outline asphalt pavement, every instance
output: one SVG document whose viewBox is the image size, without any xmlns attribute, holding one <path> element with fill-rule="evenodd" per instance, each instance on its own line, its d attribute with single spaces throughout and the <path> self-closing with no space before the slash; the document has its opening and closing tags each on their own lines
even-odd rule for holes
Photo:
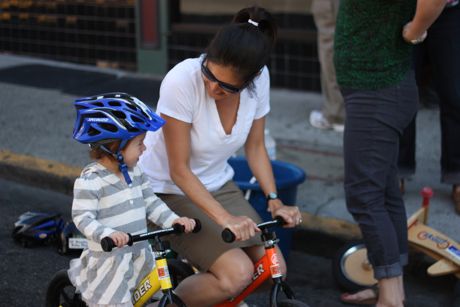
<svg viewBox="0 0 460 307">
<path fill-rule="evenodd" d="M 0 54 L 0 124 L 2 128 L 0 135 L 0 177 L 65 193 L 71 195 L 73 181 L 82 167 L 90 161 L 86 147 L 74 141 L 71 137 L 75 113 L 73 106 L 74 98 L 112 91 L 125 91 L 140 98 L 148 104 L 154 107 L 157 100 L 161 76 L 150 76 L 116 70 L 99 68 L 91 66 L 71 64 L 5 54 Z M 297 204 L 304 215 L 302 226 L 294 236 L 293 247 L 298 250 L 308 250 L 313 248 L 305 236 L 313 233 L 337 240 L 337 244 L 346 240 L 360 238 L 359 230 L 345 207 L 343 184 L 342 134 L 338 132 L 319 130 L 309 126 L 308 119 L 310 111 L 321 108 L 322 96 L 318 93 L 304 92 L 281 89 L 271 89 L 271 110 L 266 124 L 277 143 L 277 158 L 303 168 L 308 179 L 297 187 Z M 459 218 L 450 199 L 451 187 L 440 183 L 440 150 L 439 111 L 435 109 L 421 109 L 417 117 L 417 171 L 414 177 L 406 183 L 405 203 L 409 215 L 420 207 L 421 201 L 420 190 L 425 186 L 433 187 L 434 193 L 430 208 L 429 225 L 458 242 L 460 238 Z"/>
<path fill-rule="evenodd" d="M 13 226 L 19 215 L 29 210 L 40 208 L 41 211 L 60 213 L 66 221 L 70 218 L 69 208 L 72 201 L 71 196 L 45 189 L 41 189 L 7 180 L 0 179 L 0 206 L 2 214 L 2 223 L 0 223 L 0 266 L 0 306 L 44 306 L 46 290 L 50 281 L 55 273 L 62 269 L 68 268 L 70 259 L 79 255 L 60 255 L 57 251 L 56 244 L 52 242 L 45 244 L 34 244 L 26 248 L 12 240 L 10 236 Z M 345 306 L 338 299 L 341 291 L 334 282 L 331 267 L 331 259 L 318 254 L 306 253 L 299 251 L 292 251 L 289 258 L 288 267 L 287 282 L 293 290 L 297 299 L 314 307 L 338 307 Z M 438 277 L 435 282 L 423 272 L 426 266 L 412 265 L 406 270 L 405 285 L 408 301 L 405 307 L 459 307 L 460 297 L 455 298 L 452 283 L 454 276 Z M 269 290 L 253 293 L 245 301 L 249 307 L 268 307 Z M 317 236 L 313 236 L 309 241 L 316 240 Z"/>
</svg>

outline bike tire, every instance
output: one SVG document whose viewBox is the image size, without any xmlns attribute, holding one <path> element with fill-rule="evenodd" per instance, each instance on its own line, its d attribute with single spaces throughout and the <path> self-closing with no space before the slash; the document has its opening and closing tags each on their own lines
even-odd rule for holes
<svg viewBox="0 0 460 307">
<path fill-rule="evenodd" d="M 186 278 L 190 276 L 195 274 L 195 272 L 192 267 L 188 264 L 178 259 L 167 259 L 168 267 L 173 287 L 173 289 L 177 287 L 178 284 Z"/>
<path fill-rule="evenodd" d="M 56 273 L 48 285 L 46 295 L 46 307 L 86 307 L 86 304 L 82 300 L 79 294 L 77 293 L 75 288 L 70 281 L 66 269 L 62 269 Z"/>
<path fill-rule="evenodd" d="M 372 266 L 368 263 L 367 256 L 367 249 L 362 241 L 355 241 L 346 244 L 338 250 L 332 262 L 332 270 L 334 278 L 337 284 L 344 290 L 353 292 L 370 287 L 376 284 L 377 280 L 374 279 Z"/>
<path fill-rule="evenodd" d="M 309 307 L 309 305 L 305 303 L 295 299 L 282 299 L 277 302 L 277 307 Z"/>
</svg>

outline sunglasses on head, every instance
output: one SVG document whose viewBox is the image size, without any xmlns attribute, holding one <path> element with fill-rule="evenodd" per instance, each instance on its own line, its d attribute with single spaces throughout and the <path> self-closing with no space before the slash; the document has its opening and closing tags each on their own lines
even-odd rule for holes
<svg viewBox="0 0 460 307">
<path fill-rule="evenodd" d="M 241 91 L 248 86 L 248 85 L 252 80 L 254 78 L 251 78 L 247 81 L 240 87 L 235 86 L 222 81 L 218 80 L 208 68 L 205 64 L 206 59 L 202 61 L 201 66 L 201 70 L 204 76 L 212 82 L 216 82 L 219 86 L 221 88 L 225 91 L 229 92 L 230 93 L 237 93 Z"/>
</svg>

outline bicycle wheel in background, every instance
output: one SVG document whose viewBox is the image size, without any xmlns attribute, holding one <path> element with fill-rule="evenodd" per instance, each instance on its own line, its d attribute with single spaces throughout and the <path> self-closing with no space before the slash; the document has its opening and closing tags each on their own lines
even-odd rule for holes
<svg viewBox="0 0 460 307">
<path fill-rule="evenodd" d="M 50 282 L 47 289 L 46 296 L 46 307 L 86 307 L 86 304 L 82 300 L 80 295 L 76 293 L 76 289 L 71 283 L 68 277 L 67 271 L 66 269 L 62 269 L 55 274 L 53 278 Z"/>
<path fill-rule="evenodd" d="M 355 241 L 347 244 L 338 250 L 332 262 L 332 269 L 335 280 L 342 289 L 353 292 L 370 287 L 377 283 L 373 276 L 373 270 L 371 265 L 368 261 L 367 254 L 367 249 L 362 241 Z"/>
</svg>

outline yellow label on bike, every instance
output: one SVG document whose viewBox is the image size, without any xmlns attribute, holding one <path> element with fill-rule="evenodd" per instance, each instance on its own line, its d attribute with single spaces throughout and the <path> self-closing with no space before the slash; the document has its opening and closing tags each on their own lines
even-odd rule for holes
<svg viewBox="0 0 460 307">
<path fill-rule="evenodd" d="M 161 289 L 164 290 L 172 288 L 172 285 L 170 276 L 166 259 L 158 259 L 157 261 L 156 259 L 156 264 L 158 275 L 158 277 L 160 281 Z"/>
<path fill-rule="evenodd" d="M 160 282 L 159 282 L 157 270 L 153 269 L 136 287 L 133 293 L 132 298 L 132 302 L 135 307 L 141 307 L 145 305 L 150 297 L 156 292 L 160 289 Z"/>
</svg>

